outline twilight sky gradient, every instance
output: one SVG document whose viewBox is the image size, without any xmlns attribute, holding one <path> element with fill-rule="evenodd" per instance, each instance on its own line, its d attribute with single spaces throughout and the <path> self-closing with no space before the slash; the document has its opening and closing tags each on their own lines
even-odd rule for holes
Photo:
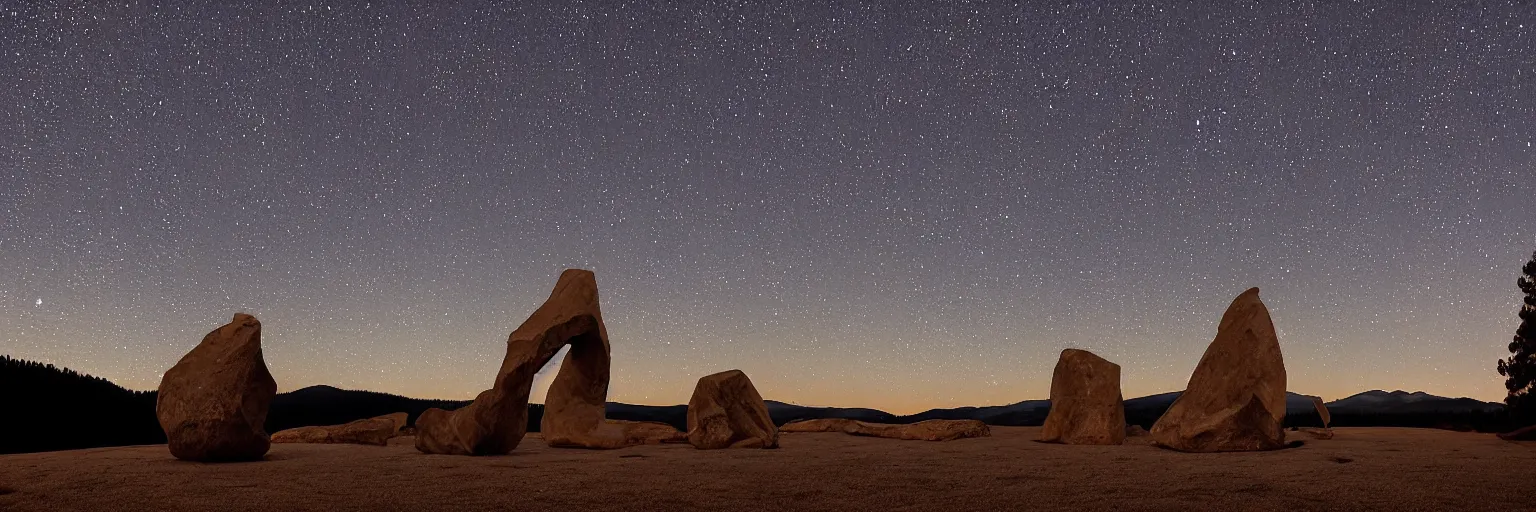
<svg viewBox="0 0 1536 512">
<path fill-rule="evenodd" d="M 163 370 L 238 310 L 260 317 L 266 361 L 284 391 L 320 383 L 424 397 L 467 398 L 489 386 L 510 333 L 546 296 L 564 267 L 596 270 L 613 348 L 612 400 L 653 404 L 685 403 L 698 376 L 738 367 L 767 398 L 817 405 L 871 406 L 895 412 L 1045 398 L 1058 351 L 1083 347 L 1122 365 L 1126 397 L 1182 389 L 1231 298 L 1259 285 L 1280 333 L 1292 390 L 1332 399 L 1375 387 L 1500 400 L 1504 389 L 1494 368 L 1517 324 L 1517 273 L 1536 243 L 1536 3 L 1514 2 L 1377 2 L 1025 3 L 829 2 L 789 9 L 742 1 L 681 8 L 617 2 L 461 2 L 227 3 L 221 7 L 92 2 L 0 2 L 0 354 L 70 366 L 139 389 L 154 389 Z"/>
</svg>

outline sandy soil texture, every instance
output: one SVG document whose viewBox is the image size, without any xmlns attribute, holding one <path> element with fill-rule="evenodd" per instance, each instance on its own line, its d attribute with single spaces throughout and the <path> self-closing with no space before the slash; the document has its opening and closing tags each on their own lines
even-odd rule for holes
<svg viewBox="0 0 1536 512">
<path fill-rule="evenodd" d="M 1073 446 L 1037 443 L 1039 428 L 994 427 L 992 437 L 942 442 L 906 441 L 823 433 L 784 433 L 779 450 L 696 450 L 688 445 L 651 445 L 608 451 L 550 448 L 532 434 L 511 455 L 491 457 L 423 455 L 411 447 L 411 438 L 395 438 L 389 446 L 275 444 L 265 462 L 205 464 L 174 460 L 163 445 L 0 456 L 0 510 L 728 510 L 1392 510 L 1536 510 L 1536 443 L 1512 443 L 1484 434 L 1402 428 L 1342 428 L 1333 440 L 1309 440 L 1302 447 L 1262 453 L 1184 454 L 1143 445 Z"/>
</svg>

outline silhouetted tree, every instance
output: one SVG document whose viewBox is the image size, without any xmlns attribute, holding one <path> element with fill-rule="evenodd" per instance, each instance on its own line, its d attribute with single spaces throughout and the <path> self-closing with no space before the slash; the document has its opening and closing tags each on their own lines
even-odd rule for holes
<svg viewBox="0 0 1536 512">
<path fill-rule="evenodd" d="M 1498 361 L 1498 372 L 1507 378 L 1505 384 L 1509 394 L 1505 400 L 1511 418 L 1524 421 L 1536 418 L 1536 253 L 1533 253 L 1532 260 L 1524 265 L 1521 276 L 1516 283 L 1525 295 L 1519 314 L 1521 322 L 1508 348 L 1512 354 L 1509 358 Z"/>
</svg>

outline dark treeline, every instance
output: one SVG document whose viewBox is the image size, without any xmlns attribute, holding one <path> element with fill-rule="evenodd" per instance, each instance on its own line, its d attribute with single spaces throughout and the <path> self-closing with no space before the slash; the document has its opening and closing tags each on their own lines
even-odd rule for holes
<svg viewBox="0 0 1536 512">
<path fill-rule="evenodd" d="M 156 393 L 127 390 L 104 379 L 62 368 L 0 356 L 0 409 L 8 413 L 0 423 L 0 454 L 162 443 L 166 442 L 154 413 Z M 405 411 L 413 423 L 428 408 L 451 410 L 467 405 L 469 401 L 425 400 L 375 392 L 342 390 L 328 386 L 315 386 L 275 396 L 264 427 L 270 432 L 307 425 L 329 425 Z M 1014 410 L 1007 407 L 946 409 L 902 417 L 870 409 L 814 408 L 769 402 L 770 413 L 776 423 L 826 417 L 843 417 L 885 423 L 904 423 L 936 418 L 979 419 L 998 426 L 1039 426 L 1049 412 L 1049 405 Z M 1332 414 L 1332 425 L 1341 427 L 1362 426 L 1415 427 L 1498 433 L 1513 428 L 1503 411 L 1489 411 L 1356 414 L 1340 411 Z M 667 423 L 686 431 L 686 405 L 646 406 L 610 403 L 607 410 L 608 419 Z M 1126 422 L 1150 429 L 1172 401 L 1143 401 L 1126 407 Z M 1310 411 L 1286 416 L 1286 427 L 1322 426 L 1317 413 Z M 543 410 L 541 404 L 529 404 L 528 432 L 538 432 Z"/>
<path fill-rule="evenodd" d="M 0 410 L 6 413 L 0 423 L 0 453 L 11 453 L 161 443 L 167 441 L 154 414 L 156 393 L 127 390 L 104 379 L 49 365 L 0 356 Z"/>
</svg>

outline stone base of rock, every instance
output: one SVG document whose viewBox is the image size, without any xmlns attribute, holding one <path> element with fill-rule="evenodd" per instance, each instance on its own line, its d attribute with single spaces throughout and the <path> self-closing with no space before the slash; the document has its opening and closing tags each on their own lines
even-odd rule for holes
<svg viewBox="0 0 1536 512">
<path fill-rule="evenodd" d="M 340 425 L 322 426 L 308 426 L 284 430 L 273 434 L 271 438 L 271 443 L 311 443 L 334 444 L 357 444 L 385 446 L 391 438 L 401 435 L 408 419 L 407 413 L 401 412 L 367 419 L 359 420 Z"/>
<path fill-rule="evenodd" d="M 869 423 L 848 419 L 829 418 L 800 421 L 786 424 L 779 428 L 779 432 L 841 432 L 852 435 L 908 440 L 945 441 L 967 438 L 990 436 L 990 429 L 986 424 L 978 420 L 930 420 L 909 424 L 883 424 Z"/>
</svg>

